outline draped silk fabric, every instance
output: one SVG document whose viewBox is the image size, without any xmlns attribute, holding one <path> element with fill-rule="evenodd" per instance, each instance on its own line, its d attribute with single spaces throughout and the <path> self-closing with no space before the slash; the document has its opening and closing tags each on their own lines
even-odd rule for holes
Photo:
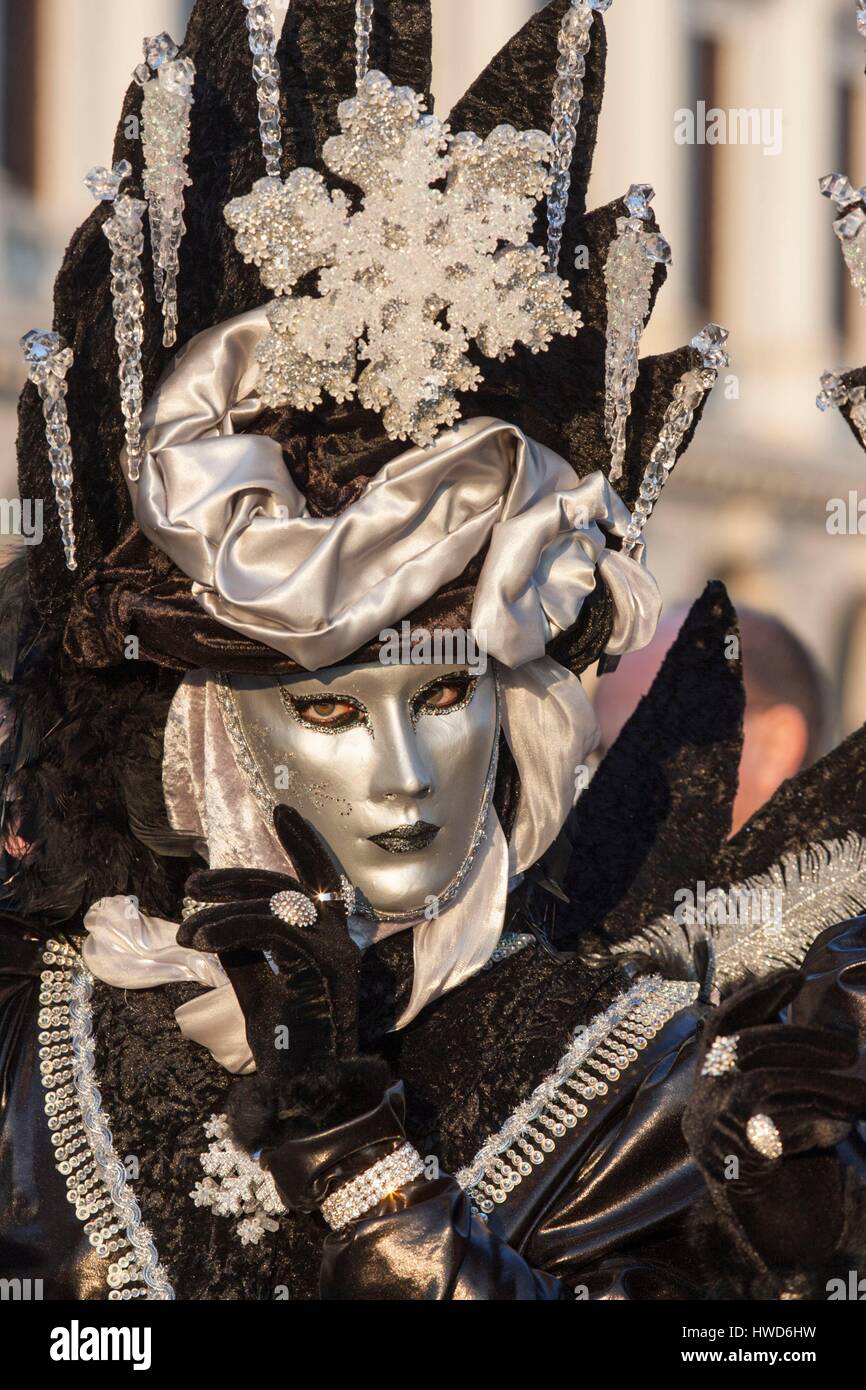
<svg viewBox="0 0 866 1390">
<path fill-rule="evenodd" d="M 198 335 L 176 358 L 145 413 L 145 454 L 139 482 L 129 483 L 136 517 L 144 533 L 193 580 L 196 600 L 217 621 L 282 653 L 310 671 L 338 663 L 424 603 L 488 545 L 472 608 L 471 629 L 490 655 L 511 668 L 541 656 L 552 637 L 573 625 L 587 596 L 595 589 L 598 565 L 614 598 L 616 618 L 608 650 L 616 654 L 648 642 L 659 612 L 658 590 L 641 561 L 604 548 L 606 535 L 623 537 L 630 513 L 599 471 L 580 481 L 566 461 L 506 422 L 483 417 L 465 421 L 427 449 L 411 448 L 383 467 L 354 502 L 337 516 L 313 517 L 288 472 L 277 440 L 247 431 L 261 408 L 255 392 L 254 348 L 268 326 L 263 310 L 254 310 Z"/>
</svg>

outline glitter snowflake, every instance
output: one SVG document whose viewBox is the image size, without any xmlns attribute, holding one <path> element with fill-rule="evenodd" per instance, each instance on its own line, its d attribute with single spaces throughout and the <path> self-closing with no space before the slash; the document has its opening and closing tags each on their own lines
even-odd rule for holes
<svg viewBox="0 0 866 1390">
<path fill-rule="evenodd" d="M 243 1245 L 258 1244 L 265 1235 L 280 1230 L 277 1218 L 285 1209 L 270 1173 L 261 1167 L 260 1163 L 235 1145 L 225 1115 L 212 1115 L 204 1127 L 206 1135 L 213 1140 L 206 1153 L 200 1155 L 200 1163 L 207 1176 L 196 1183 L 189 1195 L 196 1207 L 209 1207 L 219 1216 L 237 1218 L 235 1230 Z"/>
<path fill-rule="evenodd" d="M 483 376 L 468 355 L 470 339 L 489 357 L 506 357 L 519 341 L 535 352 L 545 349 L 555 334 L 573 335 L 581 325 L 580 315 L 565 304 L 568 283 L 549 272 L 542 249 L 528 243 L 539 199 L 548 191 L 549 136 L 499 125 L 485 140 L 469 132 L 451 136 L 447 126 L 425 111 L 423 99 L 407 87 L 395 88 L 382 73 L 371 72 L 338 111 L 342 133 L 324 143 L 323 158 L 330 171 L 363 191 L 360 209 L 353 214 L 345 192 L 329 190 L 322 175 L 309 168 L 296 169 L 287 180 L 263 178 L 248 195 L 229 202 L 225 214 L 244 260 L 259 267 L 264 284 L 281 296 L 267 307 L 271 331 L 257 347 L 260 395 L 267 404 L 313 409 L 326 391 L 340 402 L 356 395 L 363 407 L 381 412 L 388 436 L 426 444 L 461 414 L 455 393 L 477 389 Z M 318 271 L 317 293 L 292 295 L 299 280 Z"/>
</svg>

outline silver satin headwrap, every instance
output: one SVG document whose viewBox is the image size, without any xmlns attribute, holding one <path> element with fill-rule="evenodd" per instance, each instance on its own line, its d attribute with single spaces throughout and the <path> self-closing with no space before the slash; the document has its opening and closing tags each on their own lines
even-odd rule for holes
<svg viewBox="0 0 866 1390">
<path fill-rule="evenodd" d="M 140 479 L 129 484 L 136 517 L 144 533 L 194 581 L 194 594 L 205 611 L 224 625 L 283 653 L 310 671 L 337 664 L 429 599 L 489 543 L 476 591 L 470 627 L 490 655 L 511 668 L 541 656 L 552 637 L 573 624 L 600 571 L 613 596 L 616 618 L 607 651 L 617 655 L 649 641 L 659 615 L 659 593 L 639 554 L 629 557 L 605 548 L 605 534 L 624 537 L 629 511 L 599 471 L 580 481 L 566 461 L 504 421 L 477 417 L 440 436 L 432 447 L 409 449 L 378 472 L 358 499 L 336 517 L 312 517 L 288 473 L 278 441 L 247 431 L 262 407 L 255 393 L 253 352 L 268 323 L 263 310 L 254 310 L 198 335 L 176 358 L 144 415 L 144 454 Z"/>
</svg>

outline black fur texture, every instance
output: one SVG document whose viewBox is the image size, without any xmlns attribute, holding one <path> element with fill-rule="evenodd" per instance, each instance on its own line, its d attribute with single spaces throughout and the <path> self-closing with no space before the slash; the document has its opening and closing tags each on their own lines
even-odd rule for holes
<svg viewBox="0 0 866 1390">
<path fill-rule="evenodd" d="M 349 1121 L 378 1105 L 393 1079 L 385 1062 L 376 1056 L 345 1058 L 320 1073 L 308 1073 L 281 1081 L 269 1080 L 257 1074 L 234 1081 L 228 1097 L 227 1114 L 234 1138 L 243 1147 L 251 1152 L 272 1148 L 287 1140 L 303 1138 Z"/>
</svg>

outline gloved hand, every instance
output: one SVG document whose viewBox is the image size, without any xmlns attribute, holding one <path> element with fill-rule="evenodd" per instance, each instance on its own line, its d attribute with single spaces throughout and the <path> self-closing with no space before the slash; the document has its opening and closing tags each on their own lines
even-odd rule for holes
<svg viewBox="0 0 866 1390">
<path fill-rule="evenodd" d="M 703 1036 L 698 1061 L 698 1078 L 683 1120 L 684 1134 L 707 1182 L 716 1209 L 740 1249 L 768 1268 L 816 1268 L 831 1258 L 843 1233 L 845 1203 L 845 1171 L 834 1150 L 866 1108 L 866 1081 L 847 1072 L 857 1060 L 857 1044 L 853 1034 L 779 1022 L 780 1014 L 799 992 L 803 977 L 797 972 L 786 972 L 741 990 L 717 1010 Z"/>
<path fill-rule="evenodd" d="M 217 955 L 238 996 L 257 1074 L 237 1080 L 229 1097 L 228 1114 L 236 1139 L 251 1151 L 272 1147 L 287 1138 L 312 1134 L 378 1105 L 391 1078 L 380 1059 L 357 1057 L 359 951 L 346 930 L 350 890 L 335 870 L 317 834 L 293 808 L 280 805 L 273 814 L 277 835 L 299 876 L 238 868 L 199 872 L 189 877 L 186 892 L 203 906 L 183 922 L 177 936 L 180 944 Z"/>
</svg>

